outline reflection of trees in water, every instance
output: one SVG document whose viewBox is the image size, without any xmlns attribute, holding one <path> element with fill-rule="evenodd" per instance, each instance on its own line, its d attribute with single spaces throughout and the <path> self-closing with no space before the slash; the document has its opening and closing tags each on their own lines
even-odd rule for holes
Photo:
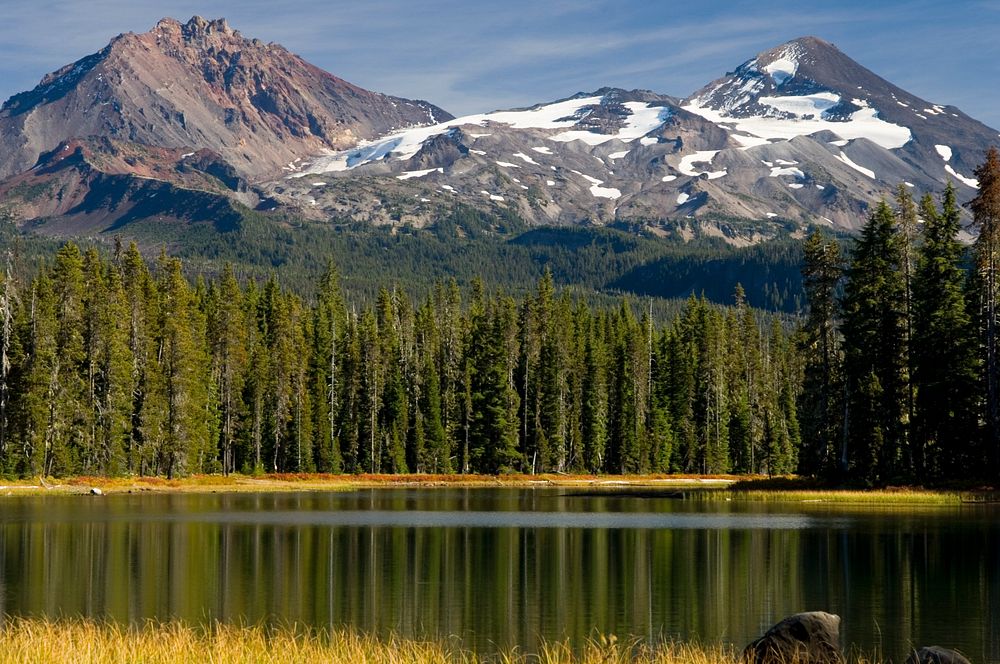
<svg viewBox="0 0 1000 664">
<path fill-rule="evenodd" d="M 461 636 L 480 649 L 517 644 L 530 649 L 540 636 L 578 641 L 600 632 L 654 639 L 674 637 L 729 641 L 741 646 L 787 614 L 821 608 L 842 615 L 843 641 L 899 659 L 909 646 L 937 643 L 960 648 L 976 660 L 1000 660 L 1000 582 L 998 568 L 1000 528 L 990 512 L 861 513 L 833 520 L 818 512 L 812 528 L 692 529 L 457 527 L 346 527 L 309 524 L 300 511 L 314 510 L 318 521 L 331 510 L 502 510 L 508 512 L 588 512 L 762 509 L 609 496 L 563 497 L 544 491 L 383 491 L 332 495 L 179 496 L 119 497 L 85 503 L 75 498 L 17 500 L 9 505 L 0 524 L 0 612 L 104 616 L 125 622 L 156 618 L 297 621 L 327 626 L 349 624 L 380 633 L 396 632 L 408 636 Z M 277 517 L 254 522 L 254 515 L 268 514 L 280 509 Z M 296 514 L 295 522 L 281 523 L 281 514 Z"/>
</svg>

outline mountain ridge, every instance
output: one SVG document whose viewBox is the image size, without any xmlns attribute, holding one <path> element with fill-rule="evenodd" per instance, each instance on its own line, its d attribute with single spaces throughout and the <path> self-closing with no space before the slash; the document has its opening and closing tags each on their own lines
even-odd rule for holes
<svg viewBox="0 0 1000 664">
<path fill-rule="evenodd" d="M 526 107 L 455 118 L 434 105 L 367 91 L 313 66 L 281 46 L 245 38 L 223 19 L 193 18 L 186 23 L 164 18 L 148 33 L 119 35 L 104 49 L 47 75 L 35 89 L 13 96 L 0 109 L 0 176 L 32 182 L 34 192 L 53 171 L 24 174 L 41 166 L 39 158 L 69 140 L 76 140 L 92 154 L 86 168 L 108 176 L 158 177 L 183 194 L 192 178 L 189 154 L 198 154 L 218 171 L 233 171 L 209 192 L 264 211 L 279 209 L 317 221 L 337 219 L 384 225 L 428 226 L 460 204 L 503 216 L 515 215 L 530 224 L 597 225 L 636 221 L 654 236 L 669 226 L 695 226 L 735 244 L 751 243 L 816 223 L 849 230 L 861 226 L 869 206 L 905 182 L 917 193 L 938 191 L 952 181 L 965 199 L 976 191 L 971 171 L 998 133 L 950 106 L 931 104 L 881 78 L 819 37 L 801 37 L 764 51 L 684 99 L 650 91 L 608 87 Z M 24 202 L 0 184 L 0 194 L 27 219 L 61 218 L 65 230 L 76 208 Z M 58 200 L 67 200 L 67 181 L 77 197 L 90 176 L 67 178 L 68 167 L 62 167 Z M 729 219 L 755 220 L 737 232 Z M 140 160 L 131 166 L 116 153 L 128 153 Z"/>
</svg>

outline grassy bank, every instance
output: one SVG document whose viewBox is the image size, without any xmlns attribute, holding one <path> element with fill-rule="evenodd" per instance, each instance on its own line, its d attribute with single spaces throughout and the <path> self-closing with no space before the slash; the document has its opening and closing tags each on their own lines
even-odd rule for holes
<svg viewBox="0 0 1000 664">
<path fill-rule="evenodd" d="M 220 664 L 239 663 L 410 664 L 471 664 L 491 662 L 509 664 L 736 664 L 736 653 L 722 647 L 670 644 L 649 648 L 620 643 L 613 638 L 594 641 L 575 654 L 565 643 L 547 644 L 537 655 L 514 651 L 486 657 L 475 655 L 452 641 L 432 642 L 393 638 L 382 640 L 350 630 L 310 631 L 293 627 L 274 629 L 216 624 L 208 628 L 188 626 L 180 623 L 148 624 L 136 629 L 86 620 L 55 621 L 15 618 L 9 620 L 0 634 L 0 664 L 28 662 L 55 662 L 77 664 L 101 664 L 141 662 L 145 664 Z"/>
<path fill-rule="evenodd" d="M 700 488 L 725 488 L 739 480 L 734 476 L 653 475 L 619 476 L 567 475 L 416 475 L 369 474 L 349 475 L 303 474 L 228 475 L 198 475 L 175 479 L 152 477 L 109 478 L 105 477 L 45 478 L 0 482 L 0 495 L 23 495 L 35 493 L 87 493 L 95 487 L 105 493 L 175 492 L 263 492 L 286 491 L 343 491 L 361 488 L 394 487 L 571 487 L 605 489 L 611 490 L 631 487 L 658 488 L 669 490 Z"/>
<path fill-rule="evenodd" d="M 956 505 L 964 503 L 994 503 L 1000 501 L 1000 494 L 986 487 L 968 487 L 930 490 L 917 487 L 899 487 L 874 489 L 830 488 L 795 478 L 769 478 L 722 475 L 637 475 L 613 476 L 550 474 L 546 475 L 401 475 L 383 474 L 336 475 L 302 474 L 228 475 L 197 475 L 183 478 L 139 477 L 109 478 L 105 477 L 45 478 L 0 482 L 0 496 L 14 496 L 48 494 L 86 494 L 97 488 L 103 494 L 126 493 L 243 493 L 297 491 L 345 491 L 367 488 L 415 487 L 498 487 L 521 488 L 551 487 L 600 492 L 641 492 L 644 498 L 659 491 L 674 495 L 681 491 L 704 499 L 744 502 L 782 502 L 847 504 L 872 506 L 915 505 Z"/>
</svg>

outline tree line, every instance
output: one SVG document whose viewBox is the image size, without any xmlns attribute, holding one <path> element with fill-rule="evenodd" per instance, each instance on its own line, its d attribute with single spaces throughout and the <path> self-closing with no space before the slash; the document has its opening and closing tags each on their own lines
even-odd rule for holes
<svg viewBox="0 0 1000 664">
<path fill-rule="evenodd" d="M 400 291 L 382 288 L 370 306 L 347 303 L 332 264 L 308 299 L 283 288 L 274 276 L 264 283 L 240 278 L 228 265 L 217 279 L 187 279 L 180 259 L 164 256 L 148 264 L 134 245 L 106 257 L 68 242 L 29 277 L 18 279 L 9 252 L 0 283 L 0 472 L 6 475 L 179 475 L 208 472 L 538 473 L 756 472 L 783 473 L 795 470 L 800 445 L 797 406 L 802 370 L 797 347 L 779 324 L 761 317 L 738 287 L 733 307 L 721 307 L 692 296 L 668 324 L 657 324 L 642 306 L 622 299 L 616 307 L 599 309 L 556 289 L 548 273 L 527 296 L 488 291 L 480 280 L 464 292 L 454 283 L 439 283 L 428 296 L 415 302 Z"/>
<path fill-rule="evenodd" d="M 977 173 L 979 192 L 968 205 L 978 234 L 970 249 L 960 240 L 962 214 L 951 184 L 937 202 L 928 194 L 915 203 L 906 185 L 900 185 L 892 206 L 884 200 L 873 210 L 845 261 L 836 242 L 815 231 L 804 246 L 803 276 L 809 305 L 801 336 L 805 364 L 800 412 L 804 443 L 800 456 L 801 472 L 877 484 L 994 479 L 1000 469 L 1000 274 L 1000 154 L 992 148 Z"/>
</svg>

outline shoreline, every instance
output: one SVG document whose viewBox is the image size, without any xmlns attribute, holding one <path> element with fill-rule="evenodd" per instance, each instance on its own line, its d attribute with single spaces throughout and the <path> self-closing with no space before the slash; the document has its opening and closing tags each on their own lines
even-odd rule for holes
<svg viewBox="0 0 1000 664">
<path fill-rule="evenodd" d="M 55 495 L 83 495 L 209 493 L 332 492 L 379 488 L 509 488 L 513 489 L 560 488 L 593 491 L 595 495 L 633 492 L 638 497 L 654 497 L 661 491 L 665 497 L 684 497 L 690 492 L 696 492 L 706 499 L 746 502 L 836 503 L 866 505 L 930 505 L 989 504 L 1000 503 L 1000 494 L 990 488 L 948 489 L 928 489 L 921 487 L 894 487 L 871 489 L 814 486 L 805 480 L 727 475 L 643 475 L 611 476 L 585 475 L 435 475 L 413 474 L 399 475 L 377 474 L 341 475 L 299 474 L 231 475 L 200 475 L 171 479 L 159 477 L 101 477 L 39 478 L 9 481 L 0 484 L 0 497 Z"/>
<path fill-rule="evenodd" d="M 0 634 L 0 664 L 36 661 L 99 664 L 128 661 L 171 664 L 214 662 L 218 664 L 242 662 L 268 663 L 381 664 L 485 664 L 495 662 L 510 664 L 699 664 L 738 664 L 738 650 L 723 645 L 668 641 L 651 645 L 627 638 L 620 640 L 613 635 L 596 637 L 574 649 L 568 641 L 542 642 L 537 653 L 526 652 L 514 647 L 493 653 L 480 653 L 467 649 L 459 638 L 425 639 L 391 635 L 382 638 L 351 627 L 315 628 L 297 624 L 274 627 L 225 623 L 191 624 L 182 621 L 146 622 L 136 627 L 86 618 L 58 618 L 3 616 Z"/>
</svg>

